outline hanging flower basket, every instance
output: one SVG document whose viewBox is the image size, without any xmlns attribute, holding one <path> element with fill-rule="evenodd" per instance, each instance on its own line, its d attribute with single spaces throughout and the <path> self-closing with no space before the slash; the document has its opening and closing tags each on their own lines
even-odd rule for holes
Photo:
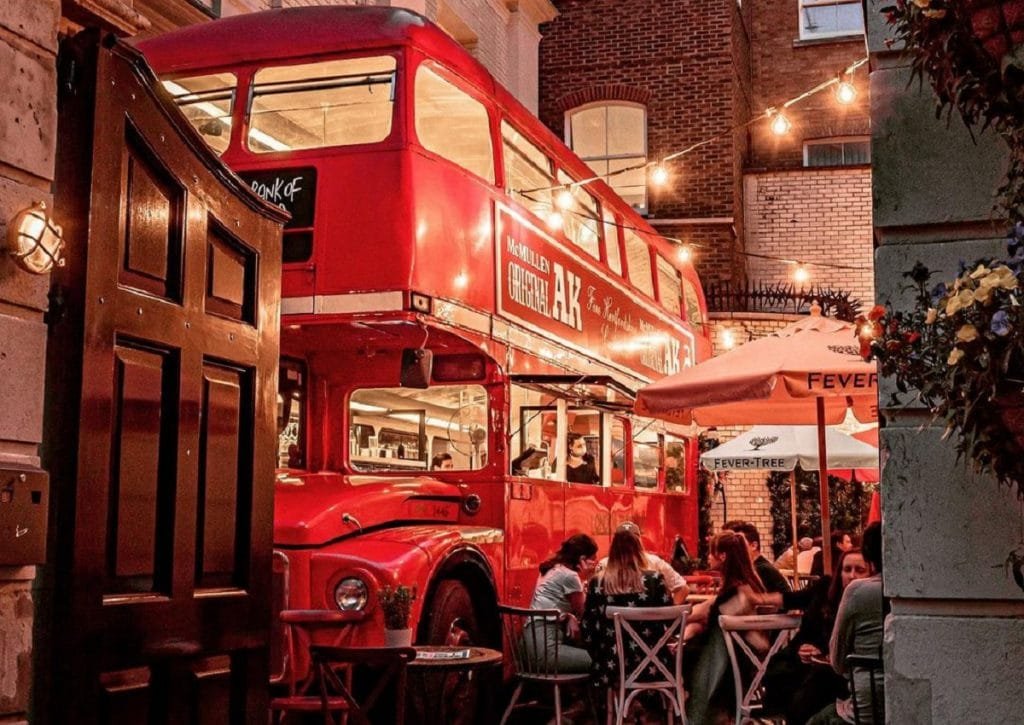
<svg viewBox="0 0 1024 725">
<path fill-rule="evenodd" d="M 916 294 L 914 307 L 906 312 L 879 305 L 857 322 L 863 356 L 878 360 L 881 374 L 892 377 L 900 394 L 913 392 L 946 427 L 945 435 L 955 440 L 958 454 L 972 460 L 978 469 L 993 474 L 1000 482 L 1016 489 L 1019 497 L 1024 498 L 1024 304 L 1024 223 L 1018 223 L 1011 234 L 1006 259 L 981 259 L 962 267 L 955 280 L 933 284 L 931 271 L 919 263 L 905 275 Z"/>
</svg>

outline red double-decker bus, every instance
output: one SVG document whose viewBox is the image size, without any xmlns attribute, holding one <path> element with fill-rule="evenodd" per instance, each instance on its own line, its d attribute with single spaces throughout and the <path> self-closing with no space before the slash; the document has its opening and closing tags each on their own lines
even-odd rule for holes
<svg viewBox="0 0 1024 725">
<path fill-rule="evenodd" d="M 539 565 L 570 534 L 587 531 L 605 547 L 616 525 L 627 518 L 640 523 L 647 548 L 667 558 L 697 544 L 696 443 L 664 423 L 632 415 L 632 390 L 710 355 L 702 290 L 693 268 L 603 182 L 586 182 L 593 173 L 446 34 L 416 13 L 388 7 L 310 7 L 239 16 L 188 28 L 144 42 L 143 50 L 183 112 L 223 159 L 265 197 L 293 214 L 285 230 L 275 534 L 282 598 L 278 606 L 363 611 L 354 642 L 379 643 L 383 625 L 376 594 L 384 584 L 417 586 L 413 617 L 418 642 L 439 642 L 457 630 L 476 642 L 501 646 L 496 603 L 528 603 Z M 576 438 L 584 439 L 591 463 L 584 479 L 567 467 L 567 448 Z"/>
</svg>

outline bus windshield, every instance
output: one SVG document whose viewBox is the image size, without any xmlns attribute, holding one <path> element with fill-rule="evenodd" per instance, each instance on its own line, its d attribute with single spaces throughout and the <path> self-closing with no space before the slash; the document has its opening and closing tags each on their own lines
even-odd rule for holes
<svg viewBox="0 0 1024 725">
<path fill-rule="evenodd" d="M 306 64 L 264 68 L 254 74 L 250 108 L 248 143 L 250 150 L 260 153 L 375 143 L 385 139 L 391 134 L 395 93 L 396 59 L 390 55 L 359 58 L 341 59 Z"/>
<path fill-rule="evenodd" d="M 354 391 L 349 400 L 349 458 L 355 471 L 382 471 L 449 470 L 476 470 L 486 466 L 488 451 L 488 403 L 486 390 L 480 385 L 456 384 L 431 387 L 427 389 L 393 388 L 369 388 Z"/>
</svg>

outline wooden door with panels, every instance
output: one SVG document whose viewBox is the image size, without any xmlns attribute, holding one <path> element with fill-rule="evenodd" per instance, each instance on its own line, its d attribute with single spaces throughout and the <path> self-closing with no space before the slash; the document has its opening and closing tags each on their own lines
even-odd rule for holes
<svg viewBox="0 0 1024 725">
<path fill-rule="evenodd" d="M 87 31 L 64 44 L 59 62 L 60 106 L 55 213 L 66 223 L 68 264 L 54 275 L 51 300 L 44 455 L 54 481 L 49 568 L 40 608 L 34 720 L 51 723 L 248 723 L 265 721 L 268 676 L 280 277 L 281 229 L 287 215 L 258 198 L 216 158 L 164 94 L 140 54 L 118 40 Z"/>
</svg>

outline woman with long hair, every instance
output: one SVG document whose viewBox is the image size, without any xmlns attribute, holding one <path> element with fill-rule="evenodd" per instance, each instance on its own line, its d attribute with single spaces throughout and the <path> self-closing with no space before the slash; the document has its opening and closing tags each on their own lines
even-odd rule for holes
<svg viewBox="0 0 1024 725">
<path fill-rule="evenodd" d="M 800 725 L 837 698 L 845 695 L 846 681 L 834 672 L 828 662 L 829 642 L 843 594 L 850 582 L 870 576 L 870 568 L 859 549 L 854 548 L 841 552 L 835 567 L 838 576 L 824 577 L 808 588 L 783 595 L 769 593 L 763 596 L 750 595 L 756 604 L 771 604 L 785 610 L 803 610 L 800 628 L 788 646 L 779 652 L 772 661 L 765 676 L 766 710 L 785 714 L 787 722 Z"/>
<path fill-rule="evenodd" d="M 604 686 L 610 685 L 617 676 L 618 661 L 613 622 L 605 616 L 605 609 L 609 606 L 638 607 L 670 606 L 672 599 L 661 574 L 650 569 L 638 532 L 627 528 L 620 528 L 613 537 L 607 563 L 602 573 L 592 579 L 588 587 L 582 624 L 583 640 L 593 660 L 592 672 L 597 683 Z M 649 637 L 644 636 L 653 646 L 664 633 L 667 623 L 648 623 Z M 640 652 L 631 650 L 627 654 L 627 669 L 640 663 Z M 664 663 L 671 668 L 672 662 L 667 656 Z"/>
<path fill-rule="evenodd" d="M 756 613 L 751 596 L 765 594 L 765 588 L 753 566 L 746 540 L 742 534 L 726 530 L 711 539 L 709 557 L 712 567 L 721 574 L 722 582 L 718 595 L 714 599 L 697 604 L 690 615 L 684 640 L 688 651 L 693 650 L 696 656 L 683 660 L 694 663 L 687 676 L 690 693 L 687 703 L 687 719 L 693 723 L 709 723 L 712 703 L 723 686 L 729 663 L 728 653 L 723 635 L 718 625 L 718 614 L 743 615 Z M 750 642 L 757 649 L 762 644 L 756 641 L 758 633 L 751 633 Z"/>
<path fill-rule="evenodd" d="M 553 652 L 557 647 L 557 662 L 559 672 L 589 672 L 591 659 L 586 649 L 571 643 L 579 636 L 579 622 L 584 610 L 584 582 L 589 579 L 597 564 L 597 544 L 593 538 L 585 534 L 577 534 L 563 541 L 555 555 L 539 565 L 540 573 L 530 604 L 530 609 L 557 610 L 561 613 L 562 624 L 557 626 L 543 625 L 547 630 L 542 637 L 523 637 L 529 648 L 532 642 L 546 642 L 548 653 L 534 652 L 531 656 L 538 660 L 549 655 L 553 659 Z"/>
</svg>

